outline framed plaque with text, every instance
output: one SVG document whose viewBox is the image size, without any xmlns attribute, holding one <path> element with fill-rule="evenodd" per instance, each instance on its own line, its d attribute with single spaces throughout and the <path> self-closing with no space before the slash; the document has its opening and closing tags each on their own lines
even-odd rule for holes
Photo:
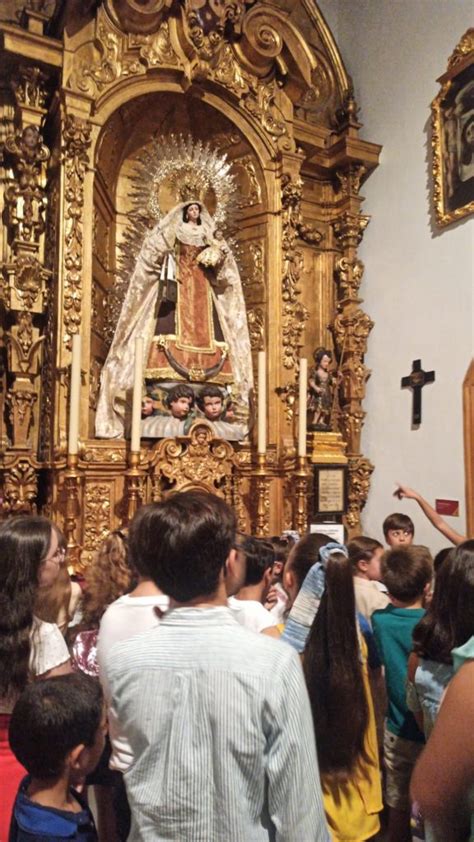
<svg viewBox="0 0 474 842">
<path fill-rule="evenodd" d="M 323 465 L 325 466 L 315 467 L 315 482 L 314 515 L 321 516 L 332 516 L 344 514 L 347 506 L 347 471 L 346 466 L 336 465 Z"/>
</svg>

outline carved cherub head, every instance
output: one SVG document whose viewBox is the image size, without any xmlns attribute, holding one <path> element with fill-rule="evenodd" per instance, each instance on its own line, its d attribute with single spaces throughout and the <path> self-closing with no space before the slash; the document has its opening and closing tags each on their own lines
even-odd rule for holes
<svg viewBox="0 0 474 842">
<path fill-rule="evenodd" d="M 38 128 L 32 125 L 27 125 L 22 132 L 21 139 L 21 143 L 23 148 L 27 153 L 32 154 L 36 149 L 39 145 L 41 141 L 41 137 Z"/>
<path fill-rule="evenodd" d="M 165 399 L 165 404 L 170 410 L 172 416 L 179 419 L 184 420 L 188 415 L 194 404 L 194 393 L 191 387 L 185 384 L 179 384 L 172 388 Z"/>
<path fill-rule="evenodd" d="M 197 398 L 197 403 L 200 409 L 208 420 L 212 422 L 217 420 L 222 416 L 223 408 L 223 398 L 221 390 L 216 386 L 211 384 L 204 387 L 199 394 Z"/>
</svg>

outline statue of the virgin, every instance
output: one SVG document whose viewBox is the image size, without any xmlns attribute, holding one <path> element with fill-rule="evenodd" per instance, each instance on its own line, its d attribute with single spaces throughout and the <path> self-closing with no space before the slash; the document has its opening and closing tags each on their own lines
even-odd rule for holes
<svg viewBox="0 0 474 842">
<path fill-rule="evenodd" d="M 231 397 L 236 424 L 242 429 L 248 417 L 249 392 L 253 384 L 249 335 L 242 287 L 236 261 L 215 220 L 222 217 L 222 204 L 217 196 L 217 208 L 213 219 L 195 186 L 199 183 L 208 190 L 214 186 L 204 182 L 212 177 L 212 166 L 205 175 L 188 169 L 180 193 L 189 197 L 175 205 L 143 239 L 123 302 L 109 353 L 103 369 L 96 418 L 96 434 L 103 438 L 123 437 L 125 431 L 124 402 L 126 394 L 133 386 L 135 337 L 144 337 L 144 370 L 147 383 L 162 384 L 165 390 L 179 383 L 188 382 L 199 394 L 199 389 L 208 384 L 220 385 Z M 193 153 L 192 143 L 181 139 L 180 144 Z M 152 419 L 157 430 L 153 435 L 161 436 L 159 419 Z M 182 147 L 177 170 L 182 173 Z M 190 194 L 190 182 L 195 194 Z"/>
</svg>

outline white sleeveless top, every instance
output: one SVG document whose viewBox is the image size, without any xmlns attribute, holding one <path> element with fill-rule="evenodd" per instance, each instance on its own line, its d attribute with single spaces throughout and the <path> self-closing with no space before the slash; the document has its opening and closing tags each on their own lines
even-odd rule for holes
<svg viewBox="0 0 474 842">
<path fill-rule="evenodd" d="M 34 618 L 33 625 L 30 634 L 31 647 L 30 656 L 30 673 L 35 677 L 46 673 L 69 660 L 69 652 L 64 639 L 57 625 Z M 4 698 L 0 700 L 0 713 L 11 713 L 16 699 Z"/>
</svg>

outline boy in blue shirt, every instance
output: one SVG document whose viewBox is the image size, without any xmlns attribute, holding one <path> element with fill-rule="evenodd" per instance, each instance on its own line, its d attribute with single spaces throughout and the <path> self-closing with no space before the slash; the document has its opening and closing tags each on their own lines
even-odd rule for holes
<svg viewBox="0 0 474 842">
<path fill-rule="evenodd" d="M 97 842 L 98 838 L 91 812 L 81 797 L 73 788 L 85 778 L 96 766 L 103 750 L 106 727 L 105 712 L 100 682 L 80 673 L 40 680 L 29 685 L 16 704 L 12 715 L 9 732 L 11 748 L 19 761 L 29 773 L 21 783 L 14 805 L 10 828 L 9 842 L 48 842 L 64 838 L 76 842 Z"/>
<path fill-rule="evenodd" d="M 412 545 L 393 549 L 382 558 L 382 580 L 387 588 L 391 604 L 384 609 L 375 611 L 372 615 L 373 632 L 382 662 L 384 666 L 388 699 L 388 710 L 384 739 L 384 759 L 386 771 L 386 802 L 389 808 L 388 842 L 411 842 L 409 789 L 410 779 L 415 763 L 424 743 L 424 737 L 406 703 L 406 686 L 408 657 L 413 648 L 412 631 L 424 614 L 424 600 L 429 590 L 433 571 L 432 557 L 426 547 Z"/>
</svg>

